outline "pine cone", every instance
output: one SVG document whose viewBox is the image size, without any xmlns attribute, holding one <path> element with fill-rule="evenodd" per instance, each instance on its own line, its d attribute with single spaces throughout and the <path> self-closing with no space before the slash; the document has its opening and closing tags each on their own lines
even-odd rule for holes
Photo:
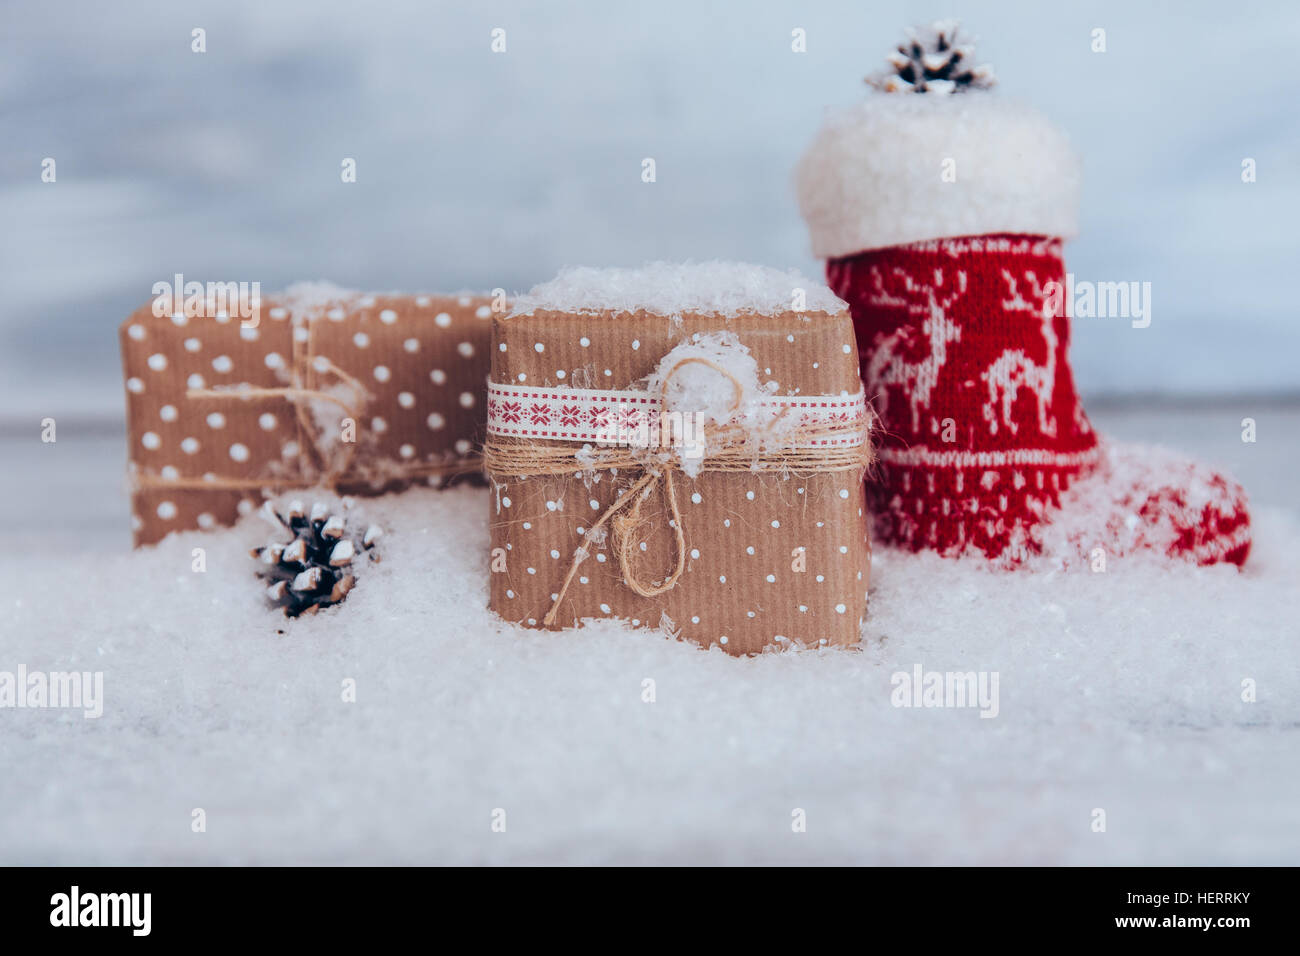
<svg viewBox="0 0 1300 956">
<path fill-rule="evenodd" d="M 292 618 L 341 602 L 354 585 L 353 561 L 361 552 L 370 552 L 382 532 L 377 526 L 371 526 L 359 537 L 348 534 L 344 517 L 329 514 L 327 506 L 322 503 L 314 503 L 309 516 L 305 515 L 302 501 L 292 501 L 286 518 L 267 506 L 265 512 L 294 536 L 287 544 L 272 544 L 251 550 L 251 555 L 260 559 L 263 565 L 257 576 L 270 582 L 266 592 L 273 605 L 283 608 L 286 616 Z M 378 561 L 378 555 L 369 553 L 370 561 Z"/>
<path fill-rule="evenodd" d="M 892 70 L 868 77 L 865 81 L 874 88 L 886 92 L 907 92 L 948 94 L 977 89 L 990 89 L 995 81 L 992 68 L 989 64 L 974 66 L 975 44 L 958 41 L 958 20 L 937 21 L 930 26 L 910 29 L 906 40 L 888 58 Z"/>
</svg>

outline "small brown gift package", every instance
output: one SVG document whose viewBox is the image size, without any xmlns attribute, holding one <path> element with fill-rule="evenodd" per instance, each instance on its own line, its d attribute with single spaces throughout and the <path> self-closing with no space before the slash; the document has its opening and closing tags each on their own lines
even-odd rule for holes
<svg viewBox="0 0 1300 956">
<path fill-rule="evenodd" d="M 479 469 L 493 300 L 486 297 L 354 293 L 328 285 L 304 284 L 262 298 L 246 319 L 217 311 L 194 315 L 144 305 L 120 326 L 126 393 L 134 545 L 151 544 L 173 531 L 229 525 L 269 493 L 321 483 L 343 494 L 377 494 L 424 480 L 431 484 Z"/>
<path fill-rule="evenodd" d="M 739 655 L 797 646 L 856 645 L 866 609 L 871 550 L 861 482 L 870 452 L 852 322 L 846 311 L 752 313 L 537 310 L 494 317 L 486 467 L 492 487 L 490 607 L 504 619 L 531 627 L 562 628 L 589 618 L 621 618 L 642 626 L 660 626 L 691 641 Z M 695 478 L 660 457 L 647 466 L 644 452 L 593 439 L 611 437 L 609 415 L 636 415 L 637 402 L 656 402 L 653 392 L 637 391 L 671 350 L 719 333 L 731 335 L 754 357 L 759 380 L 779 383 L 779 394 L 768 401 L 798 416 L 807 405 L 827 406 L 809 433 L 827 444 L 798 451 L 765 450 L 758 461 L 743 449 L 716 456 L 711 436 Z"/>
</svg>

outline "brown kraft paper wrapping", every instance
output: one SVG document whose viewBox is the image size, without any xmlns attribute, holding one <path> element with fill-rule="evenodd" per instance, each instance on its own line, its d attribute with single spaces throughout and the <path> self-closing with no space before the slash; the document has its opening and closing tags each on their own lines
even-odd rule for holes
<svg viewBox="0 0 1300 956">
<path fill-rule="evenodd" d="M 255 328 L 243 328 L 239 318 L 154 315 L 151 302 L 135 312 L 120 327 L 126 394 L 134 541 L 136 547 L 156 542 L 170 532 L 230 525 L 261 502 L 264 493 L 323 483 L 344 494 L 373 494 L 476 471 L 482 438 L 492 300 L 488 297 L 364 294 L 335 289 L 307 296 L 290 293 L 263 296 Z M 343 430 L 349 417 L 356 423 L 348 443 Z"/>
<path fill-rule="evenodd" d="M 582 562 L 557 608 L 554 628 L 572 626 L 586 618 L 620 618 L 641 626 L 663 626 L 703 646 L 718 644 L 735 656 L 793 646 L 856 645 L 867 606 L 870 547 L 860 469 L 795 475 L 702 471 L 694 480 L 676 470 L 674 480 L 686 543 L 686 568 L 674 587 L 655 597 L 637 595 L 624 581 L 611 537 Z M 852 322 L 847 312 L 719 315 L 688 313 L 673 317 L 644 313 L 573 314 L 540 310 L 532 314 L 493 318 L 492 381 L 500 385 L 612 389 L 631 389 L 655 369 L 664 354 L 696 333 L 733 332 L 755 357 L 762 381 L 778 381 L 780 395 L 855 395 L 861 390 Z M 636 468 L 585 478 L 577 474 L 516 476 L 492 471 L 490 607 L 505 620 L 541 628 L 588 529 L 638 477 Z M 658 581 L 675 565 L 676 541 L 662 487 L 643 504 L 644 577 Z M 531 439 L 537 445 L 567 444 Z"/>
</svg>

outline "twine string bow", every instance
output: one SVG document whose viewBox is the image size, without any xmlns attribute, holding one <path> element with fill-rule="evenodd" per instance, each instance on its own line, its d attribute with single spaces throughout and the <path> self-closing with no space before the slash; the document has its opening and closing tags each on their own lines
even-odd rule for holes
<svg viewBox="0 0 1300 956">
<path fill-rule="evenodd" d="M 576 550 L 568 572 L 543 622 L 547 627 L 553 625 L 560 605 L 579 567 L 597 541 L 606 522 L 612 523 L 619 566 L 625 584 L 641 597 L 653 597 L 675 588 L 686 568 L 686 540 L 674 479 L 675 463 L 668 461 L 651 462 L 647 448 L 644 474 L 627 489 L 601 516 L 585 534 L 583 544 Z M 675 557 L 671 572 L 663 581 L 646 583 L 636 573 L 633 558 L 638 545 L 639 530 L 648 519 L 642 516 L 642 506 L 661 482 L 671 515 L 670 526 L 674 531 Z M 727 414 L 733 414 L 740 409 L 744 393 L 743 385 L 732 372 L 711 359 L 689 355 L 674 364 L 663 377 L 660 387 L 660 408 L 665 407 L 669 383 L 677 372 L 686 365 L 696 363 L 711 367 L 729 380 L 733 388 L 733 399 Z"/>
<path fill-rule="evenodd" d="M 241 477 L 213 475 L 169 478 L 153 474 L 136 476 L 136 487 L 159 486 L 186 489 L 247 490 L 299 483 L 318 484 L 337 492 L 342 481 L 367 477 L 357 460 L 358 442 L 343 440 L 340 453 L 312 417 L 311 402 L 320 400 L 338 406 L 346 419 L 358 424 L 371 396 L 362 382 L 315 351 L 315 322 L 296 314 L 292 320 L 292 356 L 289 366 L 289 384 L 281 387 L 250 386 L 246 385 L 221 388 L 188 388 L 184 396 L 189 400 L 247 400 L 284 398 L 293 406 L 297 431 L 296 475 Z M 385 463 L 387 477 L 406 479 L 427 475 L 449 476 L 481 470 L 481 458 L 475 454 L 449 464 L 419 462 Z M 347 398 L 321 388 L 316 376 L 330 374 L 351 393 Z"/>
<path fill-rule="evenodd" d="M 620 447 L 593 452 L 588 446 L 576 450 L 573 445 L 539 444 L 490 438 L 484 450 L 484 463 L 489 476 L 560 476 L 586 471 L 642 470 L 640 474 L 587 531 L 542 622 L 553 627 L 561 605 L 581 564 L 599 543 L 606 524 L 612 528 L 622 581 L 639 596 L 654 597 L 674 588 L 686 570 L 686 533 L 677 495 L 676 471 L 682 470 L 679 456 L 650 448 Z M 727 424 L 705 430 L 706 448 L 699 471 L 742 473 L 814 474 L 865 469 L 870 463 L 869 420 L 847 414 L 828 420 L 802 421 L 777 429 L 793 406 L 785 405 L 759 428 L 734 419 L 744 400 L 744 386 L 728 369 L 705 357 L 689 356 L 678 361 L 664 376 L 660 384 L 660 407 L 664 407 L 669 383 L 680 369 L 692 362 L 709 366 L 732 382 L 734 393 Z M 646 581 L 637 570 L 634 558 L 640 547 L 641 528 L 651 520 L 643 511 L 646 501 L 661 487 L 667 503 L 676 551 L 671 569 L 663 581 Z"/>
<path fill-rule="evenodd" d="M 316 400 L 336 404 L 353 423 L 359 422 L 369 394 L 360 381 L 314 351 L 315 322 L 306 322 L 305 326 L 295 317 L 289 385 L 284 387 L 252 387 L 187 389 L 186 396 L 191 399 L 226 399 L 285 398 L 294 406 L 299 439 L 297 443 L 299 475 L 304 479 L 319 470 L 318 484 L 335 490 L 341 478 L 349 472 L 356 456 L 357 442 L 344 441 L 342 454 L 332 454 L 318 425 L 312 420 L 310 402 Z M 351 401 L 316 386 L 312 373 L 333 375 L 351 391 Z M 214 484 L 219 487 L 248 486 L 245 480 L 218 478 Z M 297 330 L 306 327 L 307 335 L 300 336 Z"/>
</svg>

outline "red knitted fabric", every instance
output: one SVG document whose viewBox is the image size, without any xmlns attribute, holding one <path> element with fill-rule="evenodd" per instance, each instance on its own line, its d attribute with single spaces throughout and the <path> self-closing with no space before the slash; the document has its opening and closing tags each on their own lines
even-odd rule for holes
<svg viewBox="0 0 1300 956">
<path fill-rule="evenodd" d="M 1098 511 L 1068 523 L 1070 543 L 1085 551 L 1099 546 L 1116 555 L 1149 548 L 1201 563 L 1244 562 L 1251 541 L 1244 494 L 1236 484 L 1187 462 L 1184 475 L 1161 473 L 1158 485 L 1137 488 L 1151 477 L 1104 454 L 1078 398 L 1068 360 L 1069 320 L 1062 309 L 1048 307 L 1051 282 L 1065 282 L 1061 240 L 1038 236 L 990 235 L 923 242 L 869 251 L 828 261 L 828 284 L 852 308 L 867 394 L 880 418 L 878 469 L 869 486 L 879 540 L 954 555 L 974 549 L 1013 566 L 1043 548 L 1042 526 L 1057 519 L 1065 489 L 1089 476 L 1097 487 L 1075 507 Z"/>
</svg>

